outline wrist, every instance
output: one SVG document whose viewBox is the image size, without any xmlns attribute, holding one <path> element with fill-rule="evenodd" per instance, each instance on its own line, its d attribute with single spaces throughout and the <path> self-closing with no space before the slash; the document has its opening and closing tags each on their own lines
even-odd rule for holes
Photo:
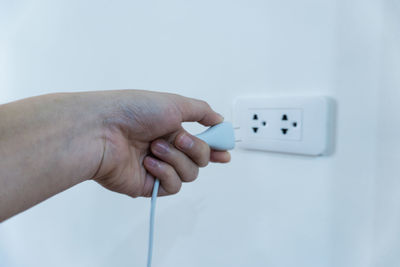
<svg viewBox="0 0 400 267">
<path fill-rule="evenodd" d="M 0 106 L 0 167 L 0 221 L 5 219 L 81 182 L 91 178 L 95 173 L 103 156 L 102 125 L 100 120 L 83 95 L 77 94 L 52 94 L 27 99 Z"/>
<path fill-rule="evenodd" d="M 60 103 L 60 109 L 67 113 L 63 117 L 63 122 L 60 131 L 64 133 L 60 136 L 60 140 L 65 143 L 63 145 L 67 151 L 62 152 L 66 162 L 71 164 L 70 168 L 73 172 L 74 184 L 95 178 L 99 174 L 104 157 L 105 147 L 105 132 L 104 117 L 101 111 L 101 101 L 94 95 L 90 93 L 63 93 L 53 95 L 55 103 Z"/>
</svg>

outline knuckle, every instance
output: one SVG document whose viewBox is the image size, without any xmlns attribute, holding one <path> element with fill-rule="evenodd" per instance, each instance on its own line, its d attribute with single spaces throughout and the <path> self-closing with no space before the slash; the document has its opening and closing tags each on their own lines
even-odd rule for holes
<svg viewBox="0 0 400 267">
<path fill-rule="evenodd" d="M 199 174 L 199 169 L 197 166 L 192 172 L 191 176 L 190 177 L 190 181 L 193 181 L 197 179 Z"/>
<path fill-rule="evenodd" d="M 167 179 L 173 179 L 176 174 L 174 170 L 171 166 L 169 166 L 165 168 L 165 175 Z"/>
<path fill-rule="evenodd" d="M 177 182 L 173 184 L 172 184 L 167 188 L 166 189 L 167 193 L 170 195 L 177 194 L 180 190 L 182 186 L 182 182 L 178 181 L 180 182 Z"/>
<path fill-rule="evenodd" d="M 204 167 L 208 166 L 209 162 L 207 159 L 200 159 L 198 165 L 198 166 L 203 168 Z"/>
<path fill-rule="evenodd" d="M 170 194 L 175 194 L 179 192 L 182 184 L 176 172 L 172 166 L 167 165 L 164 171 L 164 176 L 166 188 L 164 189 Z"/>
<path fill-rule="evenodd" d="M 191 135 L 183 131 L 183 132 L 180 133 L 175 140 L 175 146 L 176 146 L 182 151 L 190 152 L 193 148 L 196 142 Z"/>
<path fill-rule="evenodd" d="M 206 167 L 208 165 L 211 151 L 209 146 L 206 144 L 204 144 L 201 148 L 199 152 L 198 157 L 197 164 L 201 167 Z"/>
<path fill-rule="evenodd" d="M 181 182 L 177 183 L 176 187 L 175 185 L 171 192 L 173 194 L 177 194 L 180 190 L 182 186 L 182 183 Z"/>
<path fill-rule="evenodd" d="M 197 179 L 199 175 L 199 168 L 197 168 L 199 167 L 195 168 L 193 176 L 193 180 Z"/>
<path fill-rule="evenodd" d="M 209 103 L 203 100 L 200 100 L 201 104 L 203 105 L 208 109 L 212 108 L 211 107 Z"/>
<path fill-rule="evenodd" d="M 170 152 L 170 148 L 168 144 L 165 141 L 161 140 L 157 140 L 153 142 L 152 141 L 151 148 L 152 153 L 156 154 L 160 156 L 164 156 L 164 157 Z"/>
<path fill-rule="evenodd" d="M 195 166 L 197 167 L 192 167 L 191 170 L 187 171 L 187 174 L 185 175 L 180 176 L 184 178 L 180 179 L 185 182 L 191 182 L 197 179 L 199 172 L 199 167 Z"/>
</svg>

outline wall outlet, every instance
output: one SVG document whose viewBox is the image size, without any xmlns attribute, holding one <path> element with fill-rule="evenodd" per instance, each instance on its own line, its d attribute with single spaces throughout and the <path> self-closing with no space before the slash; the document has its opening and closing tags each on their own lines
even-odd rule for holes
<svg viewBox="0 0 400 267">
<path fill-rule="evenodd" d="M 265 138 L 279 140 L 301 140 L 302 136 L 302 109 L 272 109 L 248 108 L 248 118 L 251 118 L 251 127 L 247 127 L 246 130 L 252 132 L 247 135 L 255 138 Z"/>
<path fill-rule="evenodd" d="M 236 134 L 236 139 L 239 139 L 238 147 L 260 150 L 310 155 L 321 155 L 326 154 L 330 151 L 332 134 L 331 132 L 333 118 L 332 101 L 326 97 L 241 97 L 236 100 L 233 109 L 234 121 L 234 125 L 239 128 Z"/>
</svg>

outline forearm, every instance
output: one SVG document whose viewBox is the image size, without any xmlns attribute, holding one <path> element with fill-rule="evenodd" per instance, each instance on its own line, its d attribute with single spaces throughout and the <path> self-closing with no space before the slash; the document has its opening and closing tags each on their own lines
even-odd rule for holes
<svg viewBox="0 0 400 267">
<path fill-rule="evenodd" d="M 90 109 L 82 110 L 82 106 L 87 107 L 91 105 L 80 105 L 87 100 L 84 94 L 51 94 L 27 99 L 0 106 L 0 222 L 15 214 L 28 208 L 76 184 L 93 177 L 99 166 L 103 152 L 103 138 L 101 129 L 102 125 L 100 118 L 92 118 L 98 114 Z"/>
</svg>

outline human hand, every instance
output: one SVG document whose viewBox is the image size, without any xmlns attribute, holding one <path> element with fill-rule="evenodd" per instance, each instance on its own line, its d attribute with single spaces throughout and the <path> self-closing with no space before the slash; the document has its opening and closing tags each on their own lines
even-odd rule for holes
<svg viewBox="0 0 400 267">
<path fill-rule="evenodd" d="M 52 196 L 86 180 L 95 180 L 108 189 L 134 197 L 151 195 L 156 176 L 160 181 L 159 195 L 177 194 L 183 182 L 193 181 L 197 176 L 199 167 L 205 167 L 210 160 L 216 162 L 227 162 L 231 159 L 227 151 L 211 151 L 207 144 L 186 132 L 180 124 L 185 121 L 196 121 L 206 126 L 211 126 L 221 122 L 223 118 L 209 107 L 206 102 L 171 94 L 132 90 L 77 93 L 61 93 L 38 96 L 0 105 L 0 183 L 0 222 Z"/>
<path fill-rule="evenodd" d="M 206 166 L 210 161 L 225 163 L 230 161 L 230 153 L 222 151 L 212 151 L 206 143 L 185 131 L 180 124 L 186 121 L 196 121 L 206 126 L 212 126 L 223 121 L 223 117 L 211 109 L 206 102 L 172 94 L 133 90 L 103 92 L 96 96 L 105 99 L 97 102 L 105 103 L 100 113 L 103 120 L 103 143 L 104 147 L 102 159 L 97 172 L 92 178 L 108 189 L 134 197 L 143 196 L 150 197 L 156 177 L 160 182 L 159 196 L 163 196 L 177 193 L 180 189 L 183 182 L 190 182 L 196 179 L 200 167 Z"/>
</svg>

